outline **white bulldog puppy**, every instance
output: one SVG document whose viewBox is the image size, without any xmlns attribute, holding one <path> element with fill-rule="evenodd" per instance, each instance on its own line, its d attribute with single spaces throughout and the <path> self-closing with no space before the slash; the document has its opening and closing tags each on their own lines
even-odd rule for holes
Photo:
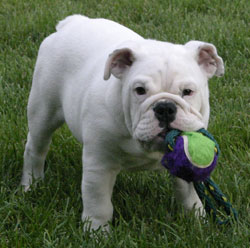
<svg viewBox="0 0 250 248">
<path fill-rule="evenodd" d="M 44 178 L 44 163 L 53 132 L 65 122 L 78 140 L 84 144 L 82 160 L 83 165 L 82 196 L 84 206 L 82 221 L 88 220 L 92 229 L 102 228 L 108 230 L 107 222 L 112 219 L 113 209 L 111 197 L 117 174 L 122 170 L 145 169 L 161 169 L 160 160 L 165 150 L 164 145 L 164 137 L 169 130 L 175 128 L 185 131 L 194 131 L 200 128 L 207 127 L 209 118 L 209 100 L 208 79 L 215 75 L 220 77 L 224 72 L 223 60 L 218 56 L 214 45 L 198 41 L 191 41 L 184 45 L 180 45 L 145 39 L 129 29 L 112 21 L 103 19 L 92 19 L 79 15 L 72 15 L 57 24 L 56 31 L 42 42 L 37 59 L 28 105 L 28 119 L 29 131 L 24 156 L 23 174 L 21 183 L 28 191 L 33 179 Z M 202 204 L 195 191 L 192 183 L 188 183 L 180 179 L 176 179 L 175 189 L 178 196 L 186 209 L 196 208 L 197 212 L 203 212 Z"/>
</svg>

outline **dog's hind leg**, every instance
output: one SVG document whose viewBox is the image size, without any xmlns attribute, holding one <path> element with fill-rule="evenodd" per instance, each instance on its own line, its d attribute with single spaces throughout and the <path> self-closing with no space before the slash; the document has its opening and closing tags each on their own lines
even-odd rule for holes
<svg viewBox="0 0 250 248">
<path fill-rule="evenodd" d="M 25 148 L 24 157 L 24 161 L 22 178 L 21 183 L 24 187 L 25 191 L 27 191 L 32 183 L 32 179 L 38 179 L 44 177 L 44 164 L 51 140 L 52 134 L 58 127 L 62 125 L 64 121 L 63 118 L 62 110 L 55 106 L 55 102 L 51 101 L 48 99 L 44 99 L 39 96 L 36 91 L 32 89 L 31 94 L 29 99 L 28 110 L 28 117 L 29 131 Z"/>
</svg>

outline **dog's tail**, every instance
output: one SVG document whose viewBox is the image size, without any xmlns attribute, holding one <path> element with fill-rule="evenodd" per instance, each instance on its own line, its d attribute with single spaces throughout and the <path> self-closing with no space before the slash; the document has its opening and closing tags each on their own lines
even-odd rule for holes
<svg viewBox="0 0 250 248">
<path fill-rule="evenodd" d="M 59 21 L 59 22 L 56 26 L 56 30 L 58 31 L 73 21 L 81 20 L 84 19 L 88 19 L 88 17 L 78 14 L 74 14 L 76 15 L 72 15 L 67 17 L 61 21 Z"/>
</svg>

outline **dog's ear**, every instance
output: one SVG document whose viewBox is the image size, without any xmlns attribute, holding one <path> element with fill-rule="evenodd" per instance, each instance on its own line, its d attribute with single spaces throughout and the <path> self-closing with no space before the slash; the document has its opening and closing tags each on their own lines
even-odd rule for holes
<svg viewBox="0 0 250 248">
<path fill-rule="evenodd" d="M 205 73 L 209 79 L 215 75 L 218 76 L 222 76 L 224 73 L 224 64 L 222 58 L 218 56 L 216 48 L 213 44 L 203 42 L 199 41 L 190 41 L 184 45 L 189 49 L 191 49 L 194 53 L 195 58 L 198 64 Z"/>
<path fill-rule="evenodd" d="M 128 48 L 121 48 L 123 49 L 118 49 L 113 51 L 109 56 L 107 60 L 105 65 L 104 76 L 104 80 L 108 80 L 109 79 L 111 74 L 113 74 L 116 78 L 121 79 L 124 72 L 131 66 L 135 59 L 132 50 Z"/>
</svg>

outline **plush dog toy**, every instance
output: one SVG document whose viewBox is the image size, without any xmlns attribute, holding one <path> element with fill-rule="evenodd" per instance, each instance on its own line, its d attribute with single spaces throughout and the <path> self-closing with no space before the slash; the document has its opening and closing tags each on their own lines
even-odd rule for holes
<svg viewBox="0 0 250 248">
<path fill-rule="evenodd" d="M 213 217 L 213 220 L 220 224 L 226 224 L 231 222 L 231 214 L 237 222 L 238 218 L 238 214 L 226 197 L 215 183 L 208 177 L 215 167 L 220 150 L 216 141 L 208 131 L 204 129 L 201 129 L 196 132 L 184 132 L 177 130 L 173 130 L 168 133 L 165 138 L 165 141 L 167 148 L 166 152 L 161 161 L 162 165 L 168 169 L 172 175 L 179 177 L 189 182 L 193 182 L 196 191 L 200 199 L 204 202 L 204 206 L 207 213 Z M 226 218 L 219 213 L 224 211 L 228 217 Z M 222 211 L 217 211 L 220 206 Z"/>
<path fill-rule="evenodd" d="M 168 169 L 172 175 L 179 177 L 189 182 L 203 181 L 208 178 L 213 169 L 215 168 L 218 156 L 219 151 L 219 147 L 213 136 L 204 129 L 201 129 L 196 132 L 182 132 L 178 130 L 173 130 L 169 132 L 166 136 L 165 141 L 167 146 L 167 150 L 161 161 L 162 165 Z"/>
</svg>

